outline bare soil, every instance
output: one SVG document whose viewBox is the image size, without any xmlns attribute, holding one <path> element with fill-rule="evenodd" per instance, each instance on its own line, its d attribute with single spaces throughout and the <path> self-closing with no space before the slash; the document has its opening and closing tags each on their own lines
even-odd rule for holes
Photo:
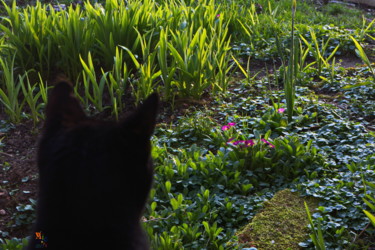
<svg viewBox="0 0 375 250">
<path fill-rule="evenodd" d="M 37 141 L 40 129 L 30 130 L 33 126 L 32 121 L 26 121 L 22 124 L 19 124 L 6 133 L 0 133 L 0 139 L 5 147 L 1 147 L 0 156 L 0 231 L 10 232 L 8 233 L 14 237 L 25 237 L 27 229 L 28 231 L 27 225 L 21 225 L 18 227 L 13 227 L 15 221 L 13 217 L 17 210 L 17 206 L 21 204 L 30 204 L 30 198 L 36 200 L 37 194 L 37 178 L 36 155 Z"/>
</svg>

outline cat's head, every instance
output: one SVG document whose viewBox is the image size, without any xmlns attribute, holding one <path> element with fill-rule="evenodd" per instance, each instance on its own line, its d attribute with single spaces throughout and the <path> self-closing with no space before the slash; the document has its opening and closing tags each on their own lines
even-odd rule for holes
<svg viewBox="0 0 375 250">
<path fill-rule="evenodd" d="M 124 119 L 118 122 L 98 121 L 87 117 L 80 105 L 78 99 L 74 97 L 73 88 L 69 82 L 63 80 L 56 84 L 50 95 L 46 110 L 46 118 L 44 131 L 40 143 L 38 158 L 41 186 L 47 194 L 51 189 L 51 194 L 45 195 L 50 199 L 57 195 L 77 205 L 75 209 L 92 211 L 92 204 L 99 204 L 96 212 L 108 206 L 112 206 L 113 214 L 120 211 L 114 211 L 128 209 L 129 215 L 135 217 L 130 211 L 135 211 L 140 214 L 146 200 L 151 187 L 153 170 L 150 157 L 151 153 L 150 138 L 155 127 L 158 105 L 158 94 L 153 94 L 147 99 L 133 112 Z M 60 206 L 65 206 L 62 200 Z M 60 199 L 55 201 L 60 204 Z M 127 211 L 122 211 L 125 215 Z"/>
</svg>

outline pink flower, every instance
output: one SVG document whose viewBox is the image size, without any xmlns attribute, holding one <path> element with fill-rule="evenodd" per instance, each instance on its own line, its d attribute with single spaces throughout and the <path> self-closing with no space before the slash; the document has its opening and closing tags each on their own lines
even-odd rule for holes
<svg viewBox="0 0 375 250">
<path fill-rule="evenodd" d="M 230 138 L 227 142 L 228 145 L 233 144 L 231 145 L 237 146 L 238 144 L 241 148 L 254 146 L 255 144 L 254 140 L 251 139 L 247 140 L 242 140 L 234 141 L 234 138 Z M 274 148 L 275 146 L 271 143 L 265 139 L 261 139 L 262 142 L 268 145 L 270 146 L 268 147 Z"/>
<path fill-rule="evenodd" d="M 233 123 L 228 123 L 228 124 L 221 127 L 222 131 L 223 131 L 227 130 L 236 125 L 236 123 L 235 123 L 231 122 Z"/>
<path fill-rule="evenodd" d="M 219 18 L 220 16 L 220 14 L 217 14 L 216 17 Z"/>
<path fill-rule="evenodd" d="M 238 141 L 233 142 L 233 145 L 237 145 L 242 143 L 246 141 L 240 140 Z"/>
<path fill-rule="evenodd" d="M 276 111 L 279 113 L 283 113 L 285 110 L 285 108 L 280 108 Z"/>
<path fill-rule="evenodd" d="M 245 145 L 246 147 L 253 146 L 255 144 L 253 140 L 249 139 L 251 140 L 247 140 L 245 141 Z"/>
<path fill-rule="evenodd" d="M 245 147 L 249 147 L 254 145 L 255 144 L 253 140 L 240 140 L 238 141 L 234 141 L 232 144 L 236 146 L 238 145 L 242 148 Z M 228 144 L 231 143 L 232 140 L 233 142 L 233 138 L 232 138 L 227 142 Z"/>
<path fill-rule="evenodd" d="M 221 127 L 222 131 L 223 131 L 227 130 L 231 127 L 226 125 Z"/>
</svg>

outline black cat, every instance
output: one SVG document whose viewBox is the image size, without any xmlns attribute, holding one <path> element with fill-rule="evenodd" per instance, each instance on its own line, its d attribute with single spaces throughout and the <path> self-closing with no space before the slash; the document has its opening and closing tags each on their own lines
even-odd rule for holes
<svg viewBox="0 0 375 250">
<path fill-rule="evenodd" d="M 37 209 L 37 219 L 28 249 L 59 249 L 63 250 L 78 249 L 149 249 L 146 237 L 140 225 L 140 220 L 152 185 L 153 171 L 150 155 L 151 150 L 150 139 L 155 127 L 158 103 L 158 96 L 153 94 L 134 112 L 121 122 L 96 121 L 87 117 L 74 96 L 71 84 L 66 81 L 60 81 L 53 89 L 47 105 L 45 127 L 40 142 L 38 154 L 38 160 L 40 187 Z"/>
</svg>

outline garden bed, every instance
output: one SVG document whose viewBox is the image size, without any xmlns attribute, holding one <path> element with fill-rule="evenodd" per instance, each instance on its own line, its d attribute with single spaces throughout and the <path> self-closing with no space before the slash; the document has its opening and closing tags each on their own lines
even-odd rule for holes
<svg viewBox="0 0 375 250">
<path fill-rule="evenodd" d="M 295 79 L 295 94 L 294 107 L 290 117 L 284 88 L 286 84 L 285 72 L 290 50 L 290 30 L 291 0 L 270 1 L 262 0 L 259 5 L 237 1 L 244 11 L 225 11 L 237 7 L 223 2 L 203 1 L 176 8 L 172 19 L 163 19 L 163 27 L 159 21 L 173 2 L 153 3 L 129 2 L 128 9 L 109 0 L 107 6 L 82 4 L 75 8 L 50 13 L 41 5 L 19 9 L 9 7 L 6 13 L 10 19 L 1 23 L 6 39 L 2 40 L 4 56 L 14 49 L 25 53 L 2 58 L 0 86 L 9 98 L 11 86 L 19 86 L 19 91 L 13 100 L 14 110 L 2 106 L 0 129 L 0 244 L 0 248 L 15 249 L 23 245 L 35 215 L 38 176 L 35 162 L 37 143 L 43 122 L 45 84 L 59 70 L 69 75 L 76 86 L 76 93 L 87 113 L 97 118 L 114 119 L 131 110 L 150 93 L 156 90 L 161 93 L 162 102 L 158 124 L 153 139 L 153 155 L 155 167 L 155 182 L 144 216 L 144 227 L 148 234 L 153 249 L 241 249 L 245 246 L 264 247 L 256 240 L 239 240 L 238 232 L 255 224 L 266 211 L 276 193 L 287 188 L 294 193 L 317 201 L 317 206 L 311 205 L 312 223 L 323 231 L 323 240 L 328 249 L 339 248 L 373 249 L 375 240 L 374 228 L 362 210 L 371 211 L 371 199 L 375 197 L 375 88 L 372 59 L 375 30 L 372 12 L 332 5 L 318 6 L 303 2 L 304 13 L 297 8 L 296 27 L 301 54 L 307 53 L 305 60 L 300 62 Z M 113 37 L 116 46 L 103 38 L 109 37 L 110 18 L 104 14 L 124 15 L 130 10 L 135 17 L 141 12 L 151 12 L 159 18 L 133 22 L 139 31 L 127 34 L 132 40 L 120 43 L 124 37 Z M 70 52 L 58 51 L 60 35 L 72 36 L 62 41 L 69 44 L 69 39 L 79 39 L 77 32 L 74 37 L 65 27 L 74 27 L 96 36 L 87 40 L 86 47 L 70 47 Z M 15 27 L 17 17 L 30 13 L 41 15 L 46 28 L 50 18 L 62 25 L 46 32 L 31 22 L 27 25 Z M 291 244 L 304 248 L 314 248 L 307 221 L 305 237 Z M 353 39 L 365 48 L 366 57 L 356 55 L 355 50 L 361 54 Z M 40 40 L 26 32 L 30 27 L 34 27 Z M 188 16 L 178 15 L 180 7 L 190 11 Z M 39 47 L 38 43 L 48 43 L 50 50 Z M 99 27 L 99 20 L 107 20 L 106 27 Z M 29 43 L 18 43 L 17 37 Z M 32 101 L 21 104 L 24 98 Z M 200 20 L 206 21 L 195 27 Z"/>
</svg>

